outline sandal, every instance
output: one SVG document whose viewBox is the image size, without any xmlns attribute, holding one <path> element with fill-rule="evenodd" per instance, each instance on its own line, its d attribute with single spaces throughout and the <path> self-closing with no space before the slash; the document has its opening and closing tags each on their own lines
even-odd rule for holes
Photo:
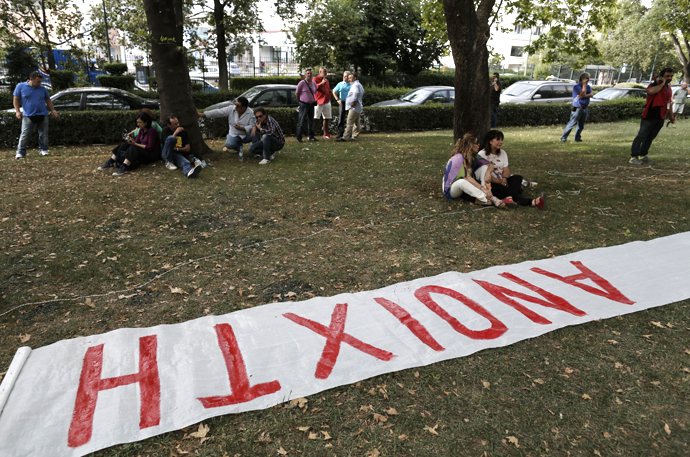
<svg viewBox="0 0 690 457">
<path fill-rule="evenodd" d="M 475 203 L 476 205 L 485 206 L 492 206 L 492 202 L 490 201 L 482 201 L 478 199 L 475 199 Z"/>
<path fill-rule="evenodd" d="M 541 210 L 545 210 L 546 208 L 546 202 L 547 196 L 545 192 L 542 192 L 539 198 L 534 200 L 532 205 L 536 208 Z M 539 203 L 534 204 L 538 199 Z"/>
<path fill-rule="evenodd" d="M 517 208 L 518 206 L 518 204 L 514 202 L 513 198 L 509 196 L 509 197 L 504 198 L 503 201 L 508 208 Z"/>
<path fill-rule="evenodd" d="M 492 197 L 491 202 L 492 204 L 498 208 L 503 209 L 508 209 L 508 208 L 504 202 L 496 197 Z"/>
</svg>

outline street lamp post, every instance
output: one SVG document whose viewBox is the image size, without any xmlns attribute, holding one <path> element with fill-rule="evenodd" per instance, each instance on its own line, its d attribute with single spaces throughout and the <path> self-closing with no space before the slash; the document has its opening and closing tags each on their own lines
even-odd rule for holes
<svg viewBox="0 0 690 457">
<path fill-rule="evenodd" d="M 653 79 L 654 75 L 655 66 L 657 59 L 659 51 L 660 46 L 660 42 L 663 35 L 667 34 L 667 32 L 661 32 L 659 38 L 657 48 L 654 60 L 651 74 L 649 79 L 650 81 Z"/>
</svg>

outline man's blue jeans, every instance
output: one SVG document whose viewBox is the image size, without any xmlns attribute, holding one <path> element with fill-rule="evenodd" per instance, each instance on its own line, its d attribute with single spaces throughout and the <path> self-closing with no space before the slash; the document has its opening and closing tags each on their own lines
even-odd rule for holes
<svg viewBox="0 0 690 457">
<path fill-rule="evenodd" d="M 633 157 L 638 156 L 643 157 L 647 155 L 652 142 L 663 127 L 664 123 L 664 119 L 642 119 L 641 122 L 639 131 L 632 144 L 631 153 Z"/>
<path fill-rule="evenodd" d="M 165 140 L 162 151 L 162 157 L 164 161 L 168 161 L 172 162 L 177 166 L 182 169 L 185 176 L 193 167 L 189 160 L 185 158 L 183 154 L 174 151 L 174 148 L 177 142 L 177 137 L 171 135 Z"/>
<path fill-rule="evenodd" d="M 310 103 L 300 102 L 299 106 L 298 117 L 298 122 L 296 130 L 296 136 L 297 140 L 302 140 L 301 128 L 306 117 L 308 129 L 307 128 L 308 137 L 309 139 L 314 138 L 314 106 Z"/>
<path fill-rule="evenodd" d="M 35 124 L 28 116 L 23 116 L 22 121 L 21 132 L 17 149 L 17 153 L 25 157 L 27 147 L 33 133 L 34 127 L 35 125 L 37 127 L 39 138 L 39 151 L 48 151 L 49 147 L 49 138 L 48 134 L 49 128 L 49 115 L 46 115 L 41 123 Z"/>
<path fill-rule="evenodd" d="M 229 149 L 235 150 L 239 152 L 242 148 L 243 144 L 249 143 L 251 142 L 252 144 L 258 141 L 258 138 L 254 138 L 251 134 L 247 134 L 244 138 L 237 136 L 233 136 L 229 133 L 226 138 L 225 147 Z"/>
<path fill-rule="evenodd" d="M 497 126 L 498 112 L 498 104 L 491 104 L 491 127 L 492 129 L 496 127 Z"/>
<path fill-rule="evenodd" d="M 577 110 L 572 112 L 568 123 L 565 129 L 561 138 L 561 142 L 565 142 L 573 128 L 577 125 L 578 127 L 575 133 L 575 141 L 581 141 L 581 133 L 584 128 L 586 119 L 588 115 L 588 109 L 584 108 L 578 108 Z"/>
<path fill-rule="evenodd" d="M 264 159 L 271 160 L 273 153 L 282 149 L 284 145 L 275 137 L 271 135 L 263 134 L 261 141 L 256 142 L 249 147 L 249 152 L 253 154 L 258 154 L 262 151 Z"/>
</svg>

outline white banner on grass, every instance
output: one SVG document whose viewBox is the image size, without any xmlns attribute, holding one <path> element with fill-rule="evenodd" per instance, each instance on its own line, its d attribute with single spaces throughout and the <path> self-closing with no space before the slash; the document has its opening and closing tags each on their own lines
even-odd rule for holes
<svg viewBox="0 0 690 457">
<path fill-rule="evenodd" d="M 687 279 L 690 232 L 649 241 L 580 252 L 556 258 L 497 267 L 465 274 L 453 272 L 388 286 L 379 290 L 312 299 L 302 302 L 274 303 L 221 316 L 210 316 L 179 324 L 117 330 L 108 333 L 62 341 L 32 351 L 16 379 L 0 417 L 0 456 L 80 456 L 116 444 L 136 441 L 185 427 L 213 416 L 267 408 L 281 402 L 386 373 L 468 355 L 487 348 L 504 346 L 567 326 L 638 311 L 690 298 L 690 283 Z"/>
</svg>

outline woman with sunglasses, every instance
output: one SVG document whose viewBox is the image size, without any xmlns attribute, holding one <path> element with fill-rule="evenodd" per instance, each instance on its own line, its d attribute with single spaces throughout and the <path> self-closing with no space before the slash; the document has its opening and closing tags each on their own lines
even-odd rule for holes
<svg viewBox="0 0 690 457">
<path fill-rule="evenodd" d="M 485 182 L 489 179 L 493 166 L 484 159 L 476 158 L 479 148 L 478 138 L 473 133 L 466 133 L 456 144 L 445 169 L 442 188 L 444 196 L 449 199 L 461 198 L 482 205 L 494 205 L 500 208 L 505 208 L 505 204 L 493 195 L 490 189 L 486 187 Z M 481 183 L 474 179 L 473 176 L 480 176 Z"/>
<path fill-rule="evenodd" d="M 484 148 L 479 153 L 479 157 L 487 160 L 493 164 L 493 169 L 490 174 L 489 183 L 491 187 L 493 194 L 502 199 L 509 207 L 526 206 L 531 206 L 543 210 L 546 206 L 546 194 L 544 191 L 538 198 L 534 199 L 526 198 L 520 195 L 522 190 L 521 185 L 523 179 L 521 175 L 511 175 L 508 166 L 508 157 L 505 151 L 501 149 L 503 143 L 504 137 L 503 133 L 498 130 L 491 130 L 485 135 Z"/>
</svg>

